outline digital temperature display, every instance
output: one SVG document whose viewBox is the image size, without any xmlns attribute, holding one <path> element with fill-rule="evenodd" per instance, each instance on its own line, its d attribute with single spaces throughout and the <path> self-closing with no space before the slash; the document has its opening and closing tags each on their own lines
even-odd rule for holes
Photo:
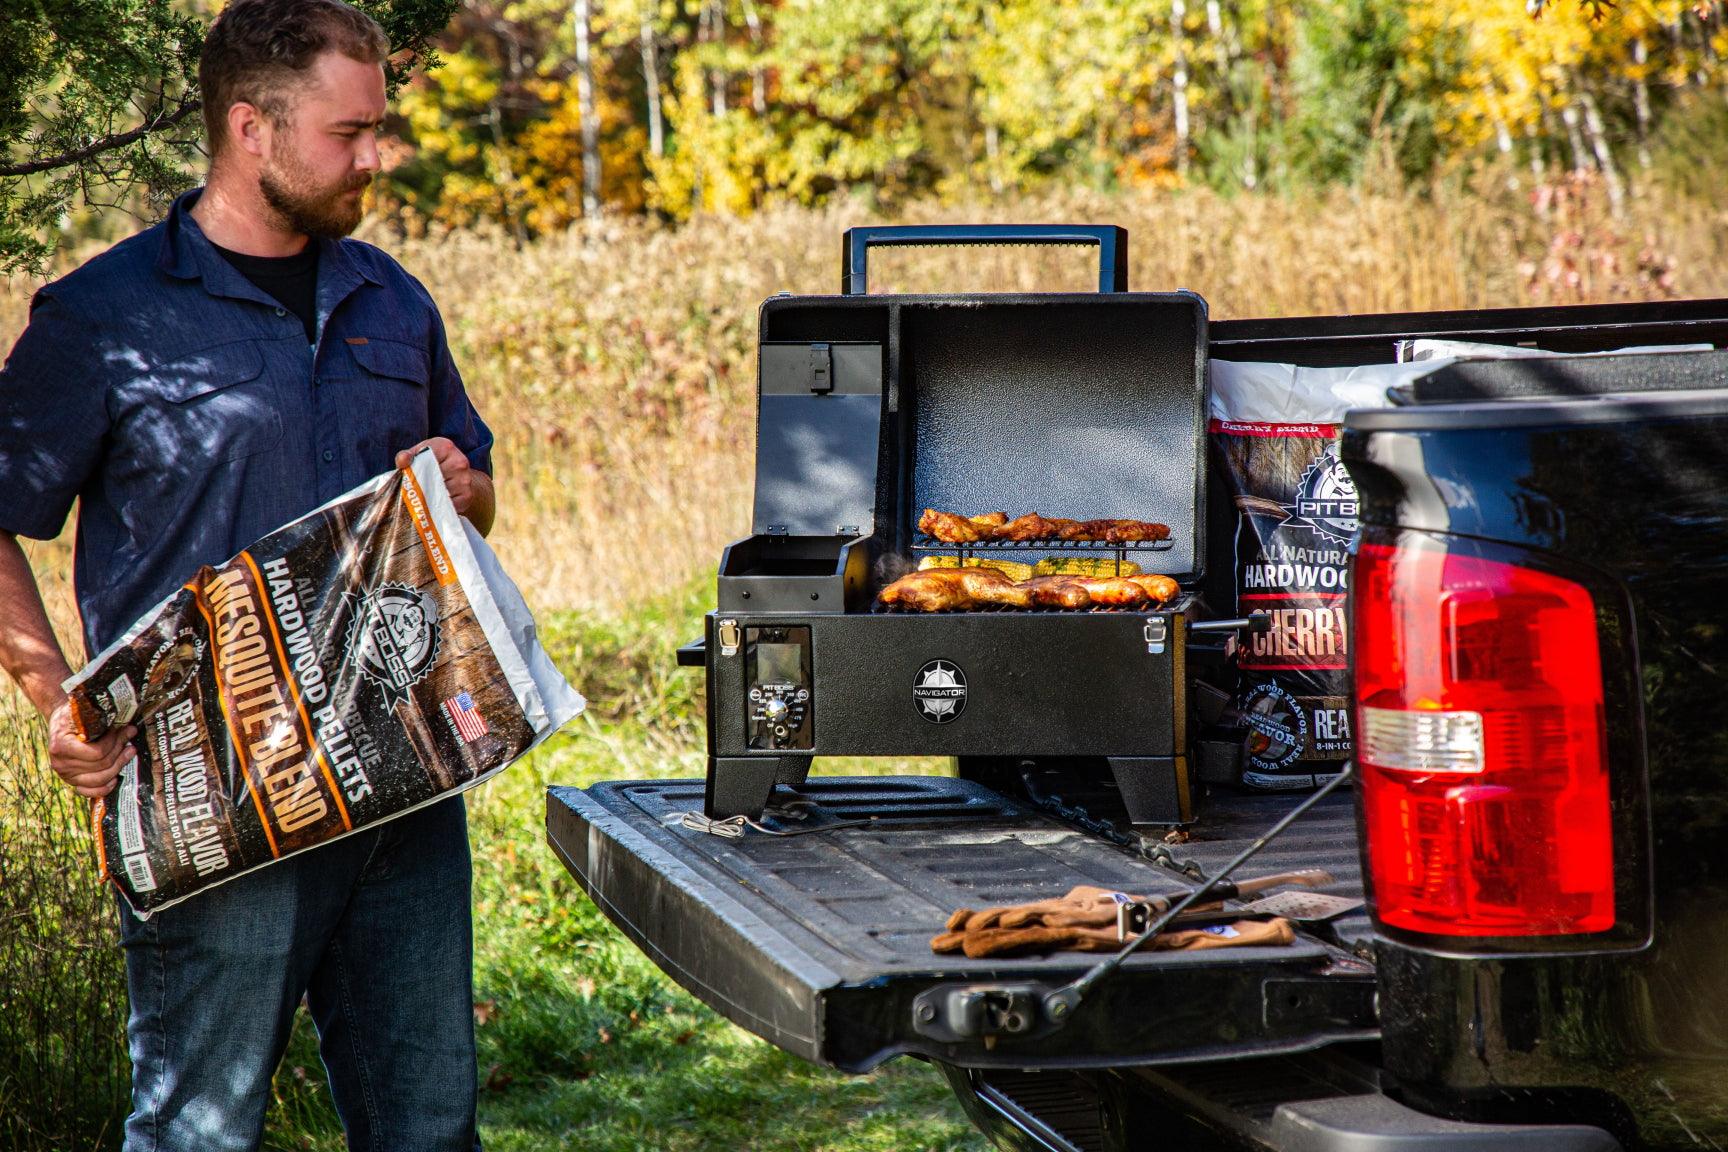
<svg viewBox="0 0 1728 1152">
<path fill-rule="evenodd" d="M 756 682 L 766 684 L 784 684 L 803 685 L 802 646 L 798 644 L 774 643 L 758 643 L 755 650 L 756 666 Z"/>
</svg>

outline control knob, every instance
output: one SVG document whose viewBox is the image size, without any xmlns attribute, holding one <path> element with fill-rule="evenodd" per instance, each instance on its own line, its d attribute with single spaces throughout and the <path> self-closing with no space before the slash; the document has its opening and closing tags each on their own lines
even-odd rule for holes
<svg viewBox="0 0 1728 1152">
<path fill-rule="evenodd" d="M 785 700 L 776 696 L 767 700 L 763 707 L 764 718 L 771 724 L 778 725 L 788 716 L 789 706 Z"/>
</svg>

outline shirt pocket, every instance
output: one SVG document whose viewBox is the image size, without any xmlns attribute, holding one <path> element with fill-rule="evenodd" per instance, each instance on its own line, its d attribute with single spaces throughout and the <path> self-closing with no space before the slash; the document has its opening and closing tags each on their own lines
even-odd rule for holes
<svg viewBox="0 0 1728 1152">
<path fill-rule="evenodd" d="M 264 356 L 256 344 L 245 342 L 218 346 L 161 366 L 132 380 L 124 389 L 134 402 L 133 450 L 175 467 L 183 476 L 273 449 L 283 436 L 276 389 L 264 372 Z"/>
<path fill-rule="evenodd" d="M 394 454 L 423 440 L 429 435 L 429 394 L 430 358 L 423 349 L 398 341 L 374 339 L 362 344 L 347 345 L 359 370 L 345 406 L 348 419 L 353 420 L 352 433 L 362 460 L 367 462 L 371 472 L 392 468 Z"/>
</svg>

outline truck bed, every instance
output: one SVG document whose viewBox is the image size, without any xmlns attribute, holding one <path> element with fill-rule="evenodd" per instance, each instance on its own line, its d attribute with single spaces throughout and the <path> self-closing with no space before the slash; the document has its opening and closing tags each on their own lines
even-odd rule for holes
<svg viewBox="0 0 1728 1152">
<path fill-rule="evenodd" d="M 775 826 L 802 834 L 782 838 L 752 829 L 733 840 L 683 826 L 680 814 L 701 811 L 701 780 L 621 782 L 548 790 L 548 836 L 557 853 L 608 917 L 688 990 L 745 1028 L 811 1060 L 859 1071 L 903 1052 L 970 1067 L 1069 1067 L 1141 1064 L 1310 1049 L 1339 1040 L 1373 1038 L 1373 967 L 1350 947 L 1368 931 L 1359 914 L 1299 935 L 1293 946 L 1137 954 L 1061 1028 L 1039 1018 L 1021 1035 L 964 1035 L 949 1027 L 952 996 L 1007 986 L 1040 995 L 1083 973 L 1101 956 L 1064 953 L 1004 960 L 935 955 L 928 945 L 953 910 L 1044 899 L 1084 883 L 1135 893 L 1179 896 L 1190 891 L 1289 809 L 1290 797 L 1218 797 L 1207 808 L 1193 837 L 1157 861 L 969 781 L 935 777 L 813 778 L 798 789 L 803 819 L 782 818 Z M 1331 894 L 1361 896 L 1352 805 L 1345 795 L 1324 803 L 1246 866 L 1238 878 L 1322 866 L 1338 877 Z"/>
</svg>

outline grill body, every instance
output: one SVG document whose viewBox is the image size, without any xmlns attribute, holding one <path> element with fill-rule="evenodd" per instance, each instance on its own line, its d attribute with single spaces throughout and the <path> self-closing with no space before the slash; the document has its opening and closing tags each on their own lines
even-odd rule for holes
<svg viewBox="0 0 1728 1152">
<path fill-rule="evenodd" d="M 1153 611 L 882 612 L 875 593 L 932 551 L 1027 560 L 1095 551 L 1194 586 L 1203 571 L 1205 523 L 1206 307 L 1193 293 L 772 297 L 760 309 L 757 465 L 752 534 L 725 550 L 701 659 L 708 672 L 709 816 L 759 815 L 774 785 L 801 783 L 814 756 L 945 756 L 993 762 L 1069 763 L 1108 768 L 1135 824 L 1177 824 L 1189 821 L 1187 629 L 1204 614 L 1192 591 Z M 943 545 L 919 536 L 915 525 L 925 506 L 958 513 L 1145 519 L 1169 525 L 1170 538 L 1155 545 Z"/>
<path fill-rule="evenodd" d="M 1131 809 L 1145 823 L 1183 823 L 1191 818 L 1188 783 L 1185 639 L 1197 602 L 1188 596 L 1156 612 L 995 612 L 920 614 L 712 614 L 708 631 L 709 814 L 757 814 L 774 783 L 799 784 L 816 754 L 863 756 L 952 756 L 1041 762 L 1085 760 L 1109 768 Z M 779 739 L 763 718 L 763 689 L 791 683 L 795 724 Z M 763 658 L 763 647 L 797 647 L 799 664 L 778 660 Z"/>
</svg>

